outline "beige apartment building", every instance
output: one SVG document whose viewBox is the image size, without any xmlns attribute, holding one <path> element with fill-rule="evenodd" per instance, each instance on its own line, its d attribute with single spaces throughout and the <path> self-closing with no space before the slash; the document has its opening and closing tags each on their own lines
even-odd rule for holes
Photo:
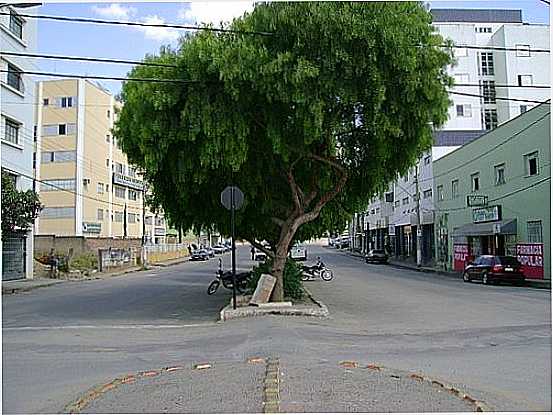
<svg viewBox="0 0 553 415">
<path fill-rule="evenodd" d="M 129 165 L 126 157 L 111 134 L 116 115 L 115 109 L 119 104 L 112 94 L 96 84 L 83 79 L 70 79 L 39 82 L 37 94 L 35 173 L 37 180 L 37 190 L 44 207 L 36 224 L 37 235 L 131 238 L 140 238 L 144 235 L 149 243 L 165 243 L 166 227 L 163 215 L 155 215 L 144 206 L 144 184 L 135 168 Z"/>
</svg>

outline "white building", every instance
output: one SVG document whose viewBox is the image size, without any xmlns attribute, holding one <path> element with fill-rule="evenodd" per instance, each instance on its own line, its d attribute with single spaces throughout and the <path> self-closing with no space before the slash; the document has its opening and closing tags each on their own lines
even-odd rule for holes
<svg viewBox="0 0 553 415">
<path fill-rule="evenodd" d="M 432 162 L 480 136 L 487 130 L 492 129 L 538 104 L 526 102 L 499 100 L 503 98 L 536 101 L 544 101 L 550 98 L 550 89 L 527 88 L 530 86 L 550 85 L 550 54 L 536 51 L 536 49 L 549 50 L 549 26 L 523 23 L 521 10 L 432 9 L 434 27 L 444 38 L 451 39 L 456 46 L 471 46 L 466 48 L 455 47 L 456 63 L 449 68 L 449 73 L 460 86 L 453 87 L 452 91 L 467 95 L 450 94 L 450 98 L 453 103 L 449 110 L 449 120 L 440 130 L 435 132 L 435 141 L 431 150 L 422 156 L 417 166 L 412 168 L 408 174 L 389 186 L 388 195 L 376 196 L 365 212 L 358 214 L 350 228 L 350 233 L 358 236 L 351 241 L 354 249 L 365 251 L 372 248 L 387 248 L 398 257 L 416 258 L 416 225 L 420 220 L 422 235 L 422 252 L 423 262 L 433 262 L 434 206 Z M 419 213 L 417 218 L 416 182 L 419 187 Z"/>
<path fill-rule="evenodd" d="M 36 70 L 36 63 L 32 59 L 3 54 L 0 57 L 1 77 L 0 111 L 1 115 L 1 167 L 3 172 L 10 174 L 19 190 L 33 189 L 34 114 L 35 92 L 35 83 L 29 76 L 18 72 Z M 11 13 L 7 15 L 0 15 L 0 41 L 2 50 L 7 52 L 36 53 L 37 37 L 37 27 L 36 20 L 23 18 L 17 13 L 28 14 L 36 13 L 35 5 L 18 5 L 10 6 L 2 5 L 0 11 Z M 26 234 L 4 240 L 2 248 L 2 280 L 33 277 L 33 231 Z"/>
</svg>

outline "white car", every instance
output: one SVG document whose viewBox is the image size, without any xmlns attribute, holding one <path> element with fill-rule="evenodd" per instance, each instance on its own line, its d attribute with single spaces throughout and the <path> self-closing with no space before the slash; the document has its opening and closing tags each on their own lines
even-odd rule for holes
<svg viewBox="0 0 553 415">
<path fill-rule="evenodd" d="M 303 261 L 307 260 L 307 249 L 303 246 L 299 245 L 295 245 L 291 250 L 290 253 L 290 257 L 295 260 Z"/>
</svg>

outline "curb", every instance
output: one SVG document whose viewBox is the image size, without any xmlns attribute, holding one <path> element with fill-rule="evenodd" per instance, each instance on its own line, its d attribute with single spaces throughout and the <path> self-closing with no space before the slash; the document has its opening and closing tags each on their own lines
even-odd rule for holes
<svg viewBox="0 0 553 415">
<path fill-rule="evenodd" d="M 219 321 L 224 322 L 233 319 L 248 317 L 254 317 L 266 315 L 278 315 L 301 316 L 306 316 L 324 318 L 329 316 L 329 312 L 327 306 L 321 302 L 315 299 L 307 289 L 303 288 L 308 297 L 316 304 L 316 307 L 303 306 L 305 307 L 280 305 L 270 306 L 271 303 L 261 306 L 252 306 L 238 307 L 235 311 L 233 308 L 231 299 L 231 303 L 221 309 Z M 239 298 L 237 296 L 237 304 L 240 304 Z"/>
<path fill-rule="evenodd" d="M 263 383 L 263 413 L 276 413 L 280 412 L 280 379 L 279 373 L 280 371 L 278 358 L 271 358 L 267 360 L 265 377 Z"/>
<path fill-rule="evenodd" d="M 163 262 L 156 262 L 148 263 L 149 266 L 159 267 L 166 268 L 164 267 L 169 267 L 181 264 L 187 262 L 189 262 L 189 257 L 184 257 L 181 261 L 174 260 L 174 262 L 165 263 Z"/>
<path fill-rule="evenodd" d="M 2 295 L 16 294 L 19 292 L 25 292 L 40 288 L 46 287 L 58 284 L 65 282 L 65 280 L 57 280 L 55 281 L 32 286 L 24 287 L 15 287 L 11 288 L 7 287 L 2 287 Z"/>
</svg>

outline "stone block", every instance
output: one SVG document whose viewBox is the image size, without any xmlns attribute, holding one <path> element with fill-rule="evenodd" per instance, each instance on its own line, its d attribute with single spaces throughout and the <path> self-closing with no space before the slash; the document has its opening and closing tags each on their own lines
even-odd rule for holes
<svg viewBox="0 0 553 415">
<path fill-rule="evenodd" d="M 259 280 L 255 291 L 250 302 L 251 305 L 257 305 L 269 302 L 270 297 L 276 283 L 276 278 L 272 276 L 267 274 L 263 274 Z"/>
</svg>

